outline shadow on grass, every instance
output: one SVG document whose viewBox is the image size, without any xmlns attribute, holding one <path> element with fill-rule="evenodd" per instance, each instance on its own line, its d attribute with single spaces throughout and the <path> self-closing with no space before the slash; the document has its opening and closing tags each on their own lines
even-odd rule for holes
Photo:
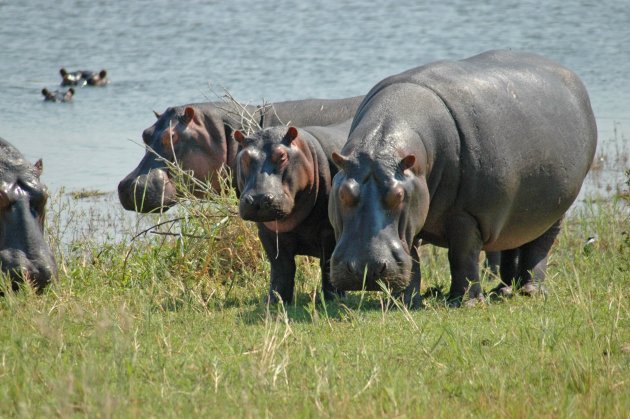
<svg viewBox="0 0 630 419">
<path fill-rule="evenodd" d="M 299 293 L 292 304 L 285 306 L 280 304 L 270 305 L 265 304 L 262 300 L 251 299 L 247 301 L 240 300 L 225 305 L 242 309 L 240 317 L 243 322 L 248 325 L 263 324 L 269 315 L 275 316 L 285 313 L 287 318 L 292 322 L 299 323 L 313 323 L 324 320 L 331 320 L 341 322 L 354 321 L 360 313 L 379 312 L 393 312 L 407 310 L 398 303 L 394 303 L 392 299 L 383 292 L 365 291 L 367 292 L 348 292 L 345 296 L 330 301 L 322 302 L 321 298 L 315 298 L 307 293 Z M 422 296 L 423 304 L 419 308 L 409 309 L 409 312 L 418 312 L 424 310 L 426 306 L 447 308 L 447 295 L 441 287 L 430 287 Z"/>
</svg>

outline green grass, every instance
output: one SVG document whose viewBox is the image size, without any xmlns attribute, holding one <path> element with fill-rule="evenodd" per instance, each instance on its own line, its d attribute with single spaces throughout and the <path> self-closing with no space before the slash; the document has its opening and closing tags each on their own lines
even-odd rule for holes
<svg viewBox="0 0 630 419">
<path fill-rule="evenodd" d="M 439 297 L 427 297 L 425 309 L 414 311 L 391 307 L 384 293 L 351 293 L 347 298 L 323 305 L 317 301 L 319 274 L 316 260 L 301 258 L 293 306 L 267 308 L 262 302 L 267 289 L 269 272 L 252 225 L 234 217 L 233 196 L 226 196 L 214 204 L 184 203 L 177 212 L 142 219 L 143 224 L 106 220 L 104 230 L 68 237 L 69 225 L 81 218 L 61 199 L 49 210 L 50 236 L 58 255 L 60 279 L 42 295 L 36 295 L 28 288 L 0 299 L 0 417 L 321 417 L 454 417 L 472 416 L 505 417 L 629 417 L 630 406 L 630 205 L 622 200 L 593 203 L 571 213 L 550 255 L 546 298 L 516 297 L 471 308 L 448 309 Z M 427 246 L 422 249 L 423 288 L 434 287 L 448 291 L 449 275 L 445 250 Z M 135 234 L 170 217 L 181 220 L 160 225 L 157 233 Z M 598 235 L 594 247 L 583 249 L 586 237 Z M 483 288 L 490 289 L 497 281 L 487 277 Z M 115 229 L 116 240 L 102 240 Z"/>
</svg>

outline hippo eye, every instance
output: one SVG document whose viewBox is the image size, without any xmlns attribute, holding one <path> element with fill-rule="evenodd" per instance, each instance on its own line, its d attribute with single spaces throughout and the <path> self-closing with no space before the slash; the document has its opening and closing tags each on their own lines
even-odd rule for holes
<svg viewBox="0 0 630 419">
<path fill-rule="evenodd" d="M 349 206 L 355 206 L 359 199 L 359 184 L 352 179 L 350 179 L 342 184 L 339 188 L 339 198 L 344 205 Z"/>
<path fill-rule="evenodd" d="M 403 187 L 398 184 L 388 190 L 384 198 L 384 204 L 387 209 L 392 210 L 398 208 L 403 201 L 405 196 L 405 192 Z"/>
<path fill-rule="evenodd" d="M 279 166 L 281 166 L 288 161 L 288 155 L 286 151 L 286 150 L 279 148 L 275 150 L 274 150 L 273 154 L 271 158 L 272 162 Z"/>
</svg>

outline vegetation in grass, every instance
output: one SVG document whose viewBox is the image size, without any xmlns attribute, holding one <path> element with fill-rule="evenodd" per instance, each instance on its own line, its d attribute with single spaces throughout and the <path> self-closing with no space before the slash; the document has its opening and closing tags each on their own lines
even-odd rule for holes
<svg viewBox="0 0 630 419">
<path fill-rule="evenodd" d="M 209 194 L 204 200 L 186 196 L 174 212 L 130 218 L 108 214 L 102 227 L 92 222 L 87 233 L 68 235 L 78 220 L 90 216 L 61 194 L 50 204 L 48 232 L 59 262 L 59 280 L 40 297 L 27 287 L 13 294 L 5 277 L 0 283 L 7 296 L 0 300 L 0 417 L 171 417 L 175 416 L 232 417 L 371 417 L 394 416 L 456 417 L 467 416 L 514 417 L 546 416 L 627 417 L 630 401 L 630 201 L 621 198 L 584 204 L 570 214 L 550 255 L 546 297 L 493 300 L 473 308 L 447 309 L 441 296 L 450 286 L 446 250 L 428 246 L 421 249 L 426 308 L 412 312 L 393 303 L 388 293 L 349 293 L 347 298 L 323 304 L 316 293 L 320 281 L 317 260 L 302 258 L 298 270 L 295 304 L 268 308 L 262 302 L 268 286 L 269 268 L 256 237 L 255 226 L 237 218 L 235 193 Z M 490 290 L 497 280 L 486 273 L 483 288 Z M 194 181 L 181 172 L 182 183 Z"/>
</svg>

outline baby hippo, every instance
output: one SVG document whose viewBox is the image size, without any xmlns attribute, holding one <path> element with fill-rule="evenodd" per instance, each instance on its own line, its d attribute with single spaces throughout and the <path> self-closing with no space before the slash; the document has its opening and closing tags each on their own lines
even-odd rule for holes
<svg viewBox="0 0 630 419">
<path fill-rule="evenodd" d="M 44 97 L 44 101 L 57 102 L 67 102 L 71 101 L 75 92 L 73 88 L 69 88 L 66 92 L 60 91 L 50 91 L 45 87 L 41 92 Z"/>
<path fill-rule="evenodd" d="M 240 193 L 239 213 L 243 219 L 257 222 L 259 237 L 271 266 L 271 277 L 268 302 L 275 303 L 280 299 L 286 304 L 293 300 L 296 265 L 294 259 L 296 255 L 307 255 L 320 258 L 323 294 L 326 299 L 342 294 L 330 284 L 330 258 L 335 246 L 334 232 L 328 218 L 328 202 L 332 178 L 337 170 L 331 159 L 332 151 L 344 145 L 349 130 L 351 119 L 340 124 L 326 127 L 310 127 L 298 129 L 294 127 L 278 127 L 268 128 L 246 137 L 241 131 L 235 131 L 234 138 L 243 147 L 237 156 L 237 182 Z"/>
</svg>

